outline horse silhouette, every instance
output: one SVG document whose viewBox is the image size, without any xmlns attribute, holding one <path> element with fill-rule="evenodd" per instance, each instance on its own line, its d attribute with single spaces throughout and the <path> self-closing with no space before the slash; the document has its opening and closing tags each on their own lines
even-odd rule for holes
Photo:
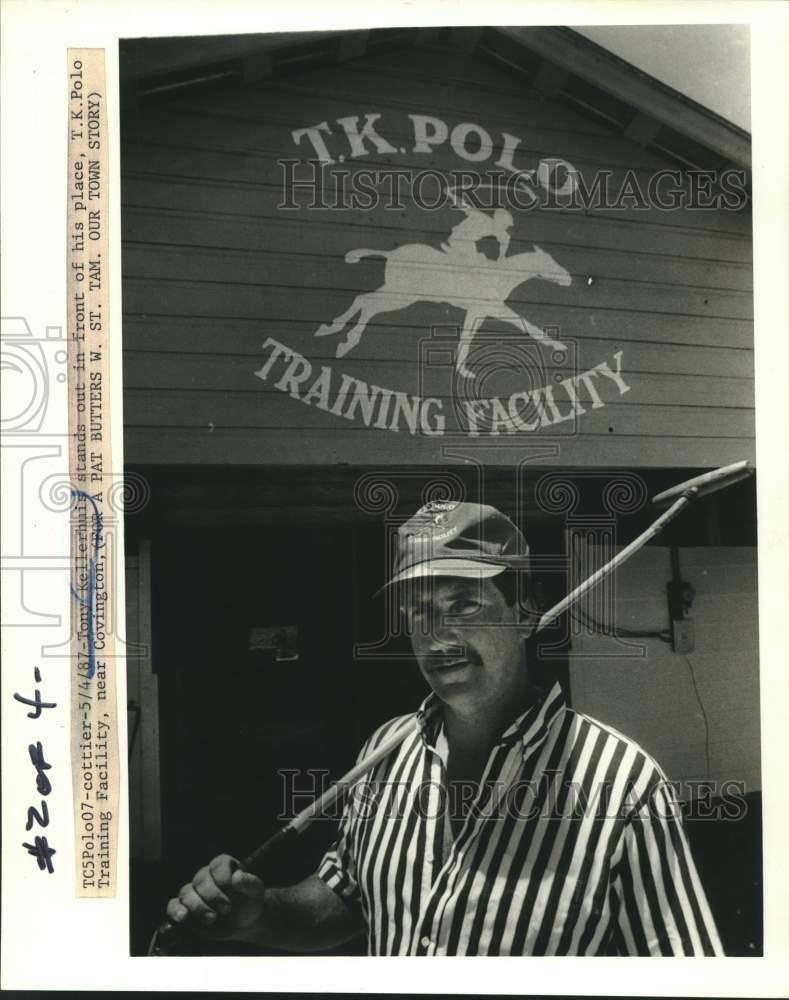
<svg viewBox="0 0 789 1000">
<path fill-rule="evenodd" d="M 391 251 L 368 249 L 351 250 L 346 254 L 345 261 L 353 264 L 366 257 L 383 257 L 386 261 L 383 284 L 376 290 L 359 294 L 348 308 L 330 323 L 321 325 L 314 335 L 321 337 L 341 332 L 350 322 L 356 321 L 336 350 L 336 357 L 342 357 L 358 344 L 369 321 L 382 313 L 398 311 L 420 301 L 445 304 L 458 308 L 465 313 L 456 359 L 456 369 L 463 376 L 473 378 L 475 374 L 466 367 L 465 362 L 475 334 L 487 319 L 509 323 L 523 330 L 537 341 L 556 350 L 566 350 L 565 346 L 507 306 L 506 301 L 515 289 L 526 281 L 539 277 L 566 287 L 571 283 L 571 275 L 536 244 L 532 251 L 513 255 L 494 261 L 477 252 L 473 255 L 454 256 L 424 244 L 405 244 Z"/>
</svg>

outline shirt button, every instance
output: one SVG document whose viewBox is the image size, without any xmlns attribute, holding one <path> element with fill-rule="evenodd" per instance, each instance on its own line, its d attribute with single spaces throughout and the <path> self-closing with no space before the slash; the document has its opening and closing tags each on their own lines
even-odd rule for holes
<svg viewBox="0 0 789 1000">
<path fill-rule="evenodd" d="M 420 943 L 423 948 L 429 947 L 431 943 L 431 939 L 427 936 L 422 936 Z"/>
</svg>

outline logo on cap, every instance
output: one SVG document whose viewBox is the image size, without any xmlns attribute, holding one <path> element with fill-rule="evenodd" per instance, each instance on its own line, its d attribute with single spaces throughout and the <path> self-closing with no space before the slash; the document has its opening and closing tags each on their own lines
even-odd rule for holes
<svg viewBox="0 0 789 1000">
<path fill-rule="evenodd" d="M 457 508 L 458 503 L 450 501 L 431 501 L 424 505 L 420 512 L 429 515 L 434 526 L 438 527 L 445 523 L 448 519 L 448 515 Z"/>
</svg>

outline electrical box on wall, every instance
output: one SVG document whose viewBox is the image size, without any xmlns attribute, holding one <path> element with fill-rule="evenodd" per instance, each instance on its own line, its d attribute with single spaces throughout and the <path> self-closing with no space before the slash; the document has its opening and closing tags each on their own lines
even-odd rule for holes
<svg viewBox="0 0 789 1000">
<path fill-rule="evenodd" d="M 693 586 L 681 578 L 679 559 L 679 552 L 676 546 L 672 546 L 670 552 L 672 576 L 666 585 L 668 603 L 669 619 L 671 623 L 672 647 L 675 653 L 691 653 L 695 647 L 695 629 L 693 621 L 688 615 L 695 598 L 695 592 Z"/>
<path fill-rule="evenodd" d="M 695 627 L 693 619 L 687 618 L 672 622 L 672 642 L 674 651 L 678 653 L 689 653 L 693 651 L 695 647 Z"/>
</svg>

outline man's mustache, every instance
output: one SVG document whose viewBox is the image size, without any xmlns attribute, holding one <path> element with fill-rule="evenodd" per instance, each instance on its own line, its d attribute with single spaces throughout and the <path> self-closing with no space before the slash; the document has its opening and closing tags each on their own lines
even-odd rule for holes
<svg viewBox="0 0 789 1000">
<path fill-rule="evenodd" d="M 463 663 L 467 663 L 473 666 L 479 665 L 481 661 L 475 651 L 465 648 L 455 653 L 439 653 L 427 654 L 425 658 L 425 667 L 428 672 L 439 671 L 448 667 Z"/>
</svg>

